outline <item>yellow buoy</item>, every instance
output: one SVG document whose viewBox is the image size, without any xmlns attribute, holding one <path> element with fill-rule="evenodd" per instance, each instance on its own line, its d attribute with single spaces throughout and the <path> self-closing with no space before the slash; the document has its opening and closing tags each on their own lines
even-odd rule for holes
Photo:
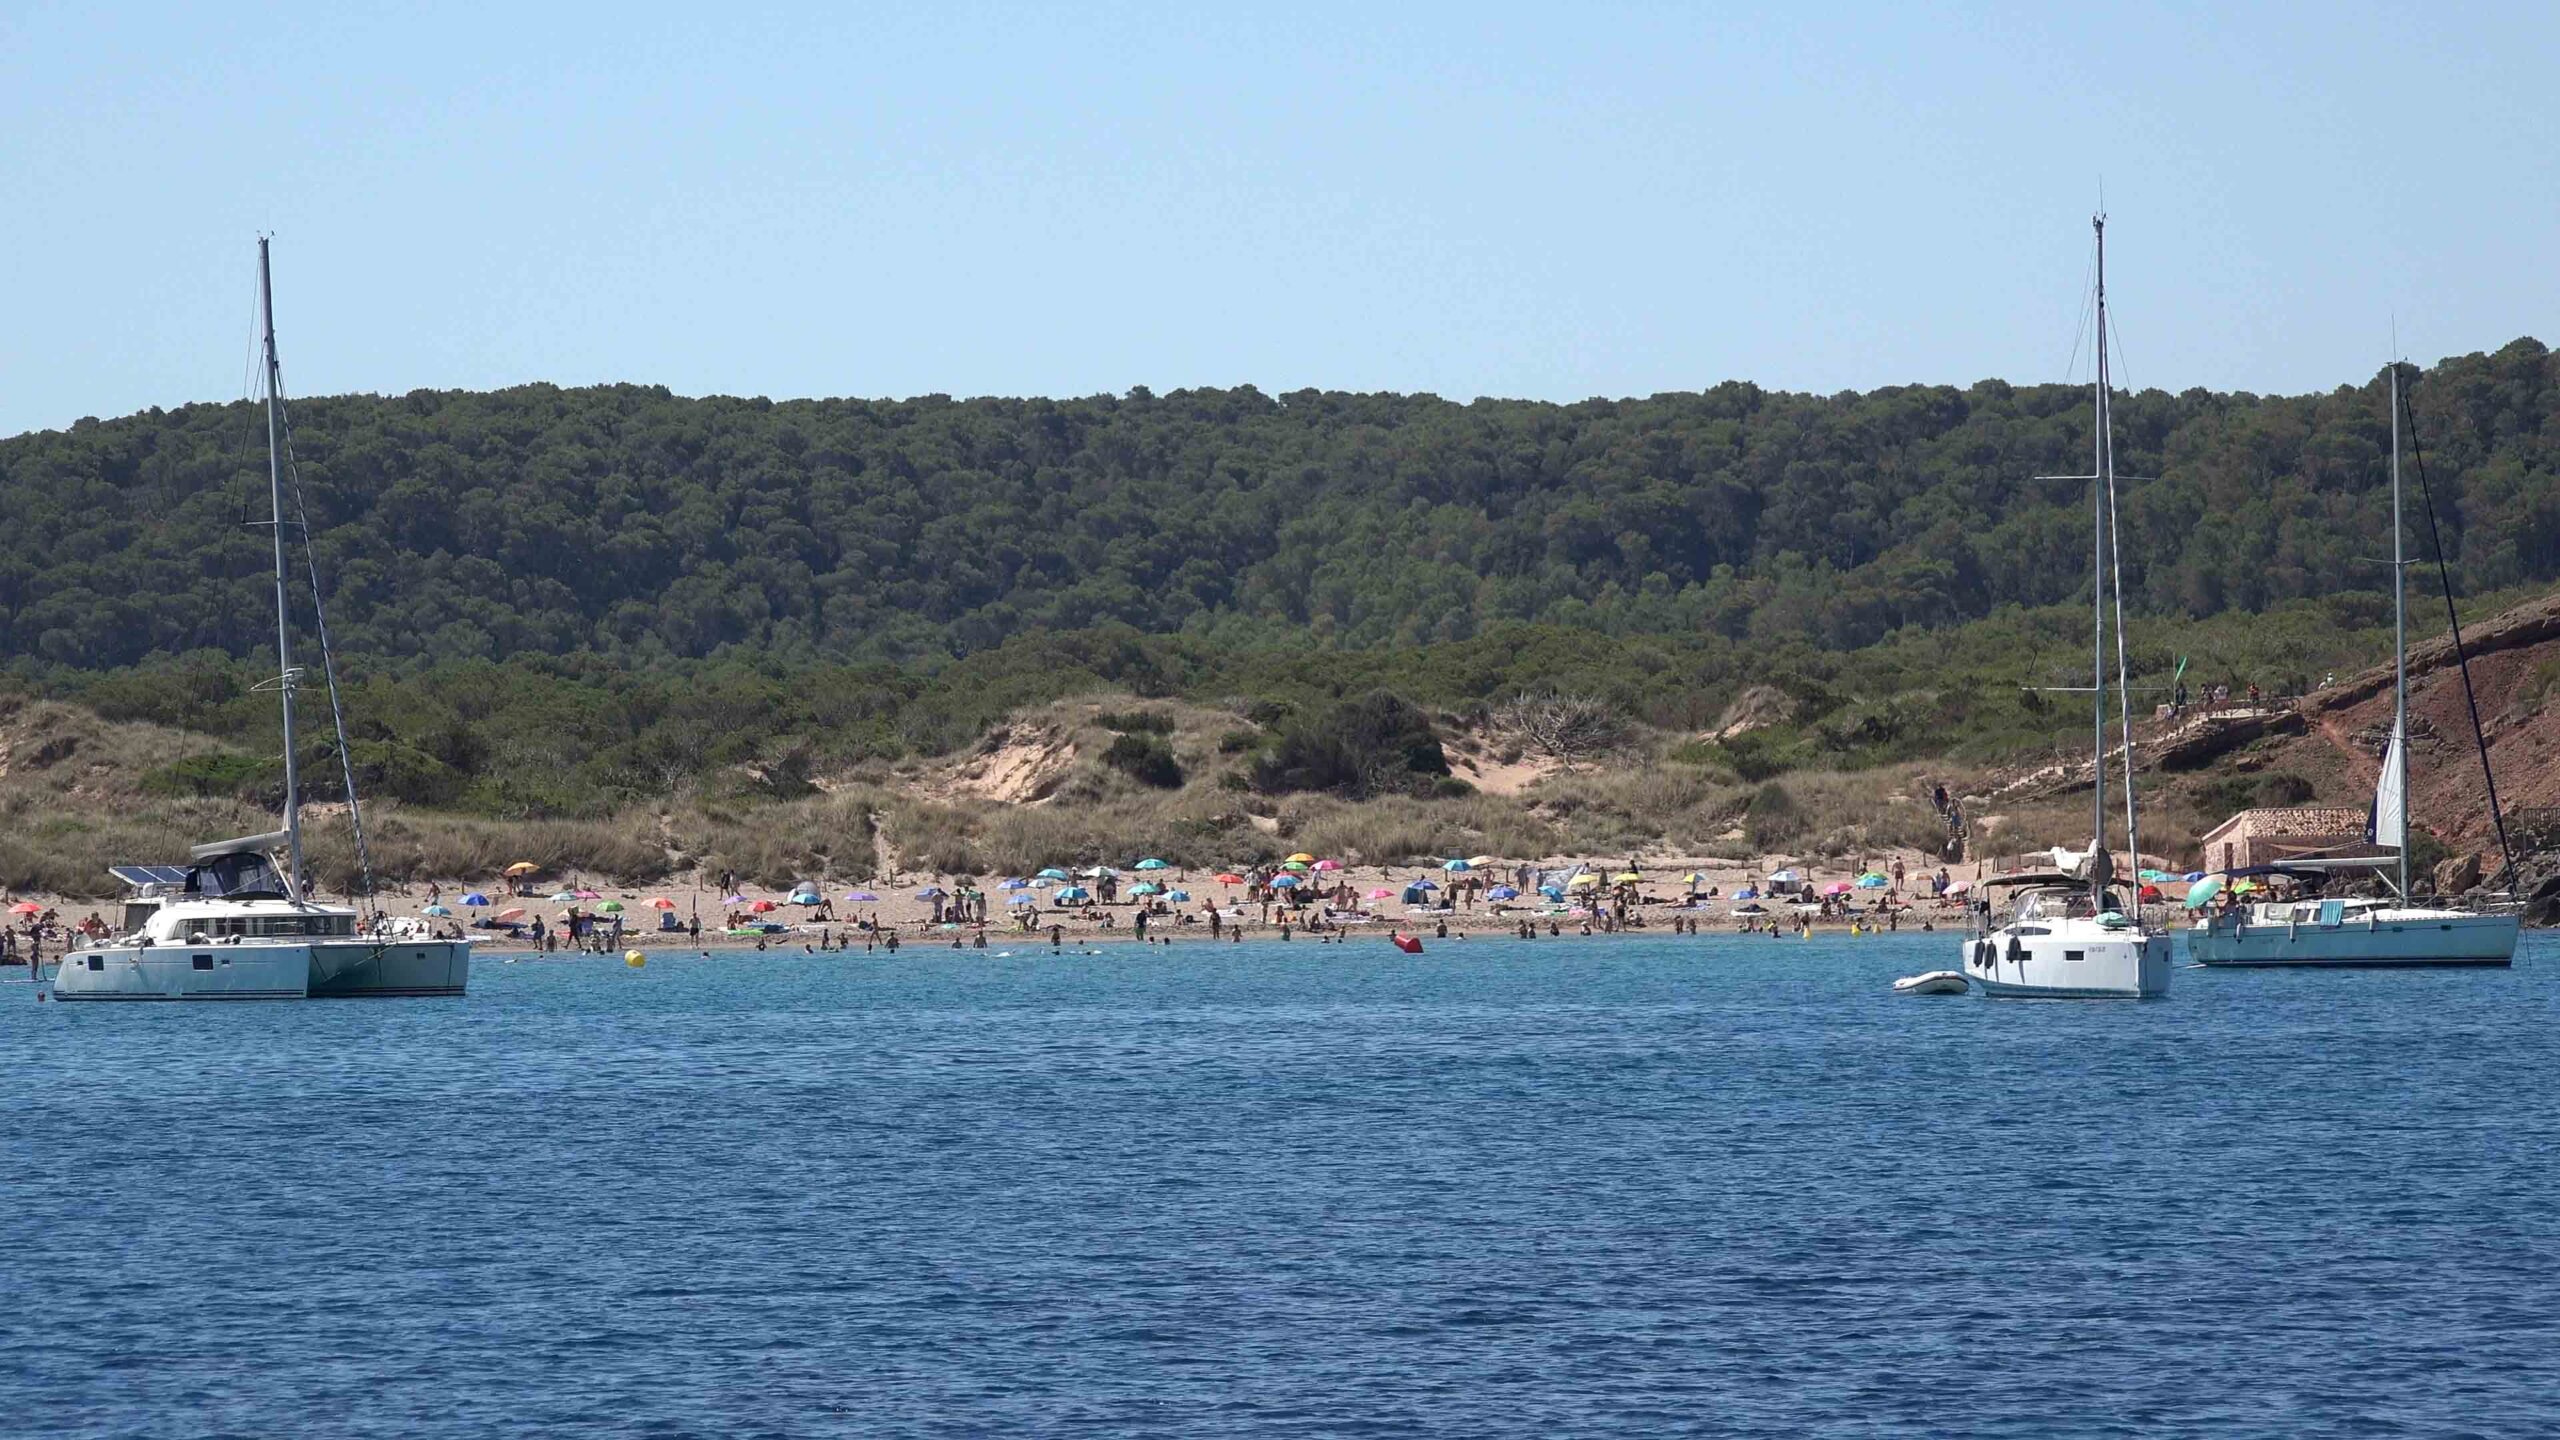
<svg viewBox="0 0 2560 1440">
<path fill-rule="evenodd" d="M 646 962 L 644 953 L 635 949 L 626 952 L 624 958 L 627 966 L 633 968 L 643 968 Z"/>
</svg>

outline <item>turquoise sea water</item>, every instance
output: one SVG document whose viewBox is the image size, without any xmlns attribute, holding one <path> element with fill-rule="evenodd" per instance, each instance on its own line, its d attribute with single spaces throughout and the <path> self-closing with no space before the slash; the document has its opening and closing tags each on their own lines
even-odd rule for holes
<svg viewBox="0 0 2560 1440">
<path fill-rule="evenodd" d="M 2512 972 L 2182 973 L 2165 1003 L 2036 1004 L 1890 997 L 1891 977 L 1953 963 L 1950 936 L 1472 941 L 1404 958 L 1383 945 L 1133 948 L 1062 958 L 911 949 L 897 956 L 481 960 L 465 1001 L 62 1007 L 1 984 L 0 1431 L 76 1435 L 1828 1434 L 2535 1435 L 2560 1430 L 2559 942 L 2533 934 Z"/>
</svg>

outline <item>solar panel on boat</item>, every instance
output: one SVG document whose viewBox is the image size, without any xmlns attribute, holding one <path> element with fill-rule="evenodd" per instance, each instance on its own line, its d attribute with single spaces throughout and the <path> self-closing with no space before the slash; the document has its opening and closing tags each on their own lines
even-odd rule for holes
<svg viewBox="0 0 2560 1440">
<path fill-rule="evenodd" d="M 118 864 L 110 866 L 109 871 L 115 877 L 136 888 L 152 883 L 181 884 L 187 875 L 184 867 L 158 865 Z"/>
</svg>

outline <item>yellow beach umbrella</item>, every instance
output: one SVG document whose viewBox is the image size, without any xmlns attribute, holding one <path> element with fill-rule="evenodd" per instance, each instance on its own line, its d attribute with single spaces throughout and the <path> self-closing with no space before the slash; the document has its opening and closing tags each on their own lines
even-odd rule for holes
<svg viewBox="0 0 2560 1440">
<path fill-rule="evenodd" d="M 1287 857 L 1289 863 L 1302 864 L 1313 864 L 1317 857 L 1310 853 L 1300 852 Z"/>
<path fill-rule="evenodd" d="M 1601 878 L 1593 874 L 1582 874 L 1568 881 L 1567 888 L 1578 890 L 1596 887 L 1602 883 Z"/>
<path fill-rule="evenodd" d="M 504 873 L 509 876 L 519 876 L 532 874 L 538 872 L 542 867 L 534 862 L 526 861 L 520 861 L 506 867 Z"/>
<path fill-rule="evenodd" d="M 1640 874 L 1633 872 L 1623 872 L 1612 877 L 1612 883 L 1621 884 L 1627 884 L 1640 883 L 1642 878 Z"/>
</svg>

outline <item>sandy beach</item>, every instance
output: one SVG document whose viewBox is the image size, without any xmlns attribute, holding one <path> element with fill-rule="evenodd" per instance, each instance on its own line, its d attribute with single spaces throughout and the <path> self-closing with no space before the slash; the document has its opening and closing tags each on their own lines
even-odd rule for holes
<svg viewBox="0 0 2560 1440">
<path fill-rule="evenodd" d="M 1928 857 L 1907 852 L 1869 856 L 1863 866 L 1827 865 L 1775 854 L 1748 865 L 1726 860 L 1645 855 L 1629 873 L 1626 858 L 1560 857 L 1493 861 L 1455 874 L 1436 866 L 1352 866 L 1303 872 L 1302 885 L 1324 896 L 1302 908 L 1251 899 L 1248 885 L 1218 879 L 1247 872 L 1120 866 L 1115 903 L 1060 904 L 1057 893 L 1071 884 L 1099 892 L 1082 865 L 1068 870 L 1070 879 L 1002 889 L 1007 878 L 900 871 L 878 880 L 823 882 L 824 907 L 790 903 L 790 892 L 751 886 L 724 892 L 714 883 L 627 885 L 579 875 L 449 880 L 388 888 L 378 898 L 385 913 L 462 926 L 492 951 L 532 948 L 531 937 L 484 924 L 507 910 L 523 910 L 522 925 L 539 916 L 556 946 L 568 947 L 561 923 L 568 912 L 623 921 L 620 937 L 605 946 L 643 951 L 878 946 L 894 931 L 901 946 L 924 945 L 1000 948 L 1059 945 L 1136 940 L 1141 903 L 1162 901 L 1144 929 L 1149 942 L 1208 943 L 1215 908 L 1217 941 L 1355 942 L 1365 938 L 1514 936 L 1528 922 L 1539 937 L 1667 933 L 1693 925 L 1704 934 L 1777 924 L 1786 929 L 1944 928 L 1961 921 L 1961 906 L 1930 896 Z M 1800 915 L 1789 903 L 1761 898 L 1765 916 L 1736 915 L 1737 893 L 1789 870 L 1817 891 L 1848 884 L 1836 916 Z M 1516 882 L 1521 865 L 1549 878 L 1580 868 L 1602 880 L 1558 902 L 1536 892 L 1499 900 L 1480 892 Z M 94 913 L 112 924 L 116 902 L 12 895 L 51 909 L 69 926 Z M 984 895 L 986 921 L 937 919 L 934 889 L 953 896 L 974 885 Z M 1899 887 L 1855 888 L 1861 870 L 1889 876 L 1898 857 L 1907 875 Z M 1638 874 L 1618 924 L 1614 876 Z M 1129 888 L 1151 880 L 1169 893 L 1142 901 Z M 1405 903 L 1416 882 L 1431 884 L 1426 904 Z M 450 909 L 450 918 L 425 916 L 429 905 Z M 1597 918 L 1582 897 L 1598 890 Z M 1330 904 L 1335 918 L 1311 928 Z"/>
</svg>

